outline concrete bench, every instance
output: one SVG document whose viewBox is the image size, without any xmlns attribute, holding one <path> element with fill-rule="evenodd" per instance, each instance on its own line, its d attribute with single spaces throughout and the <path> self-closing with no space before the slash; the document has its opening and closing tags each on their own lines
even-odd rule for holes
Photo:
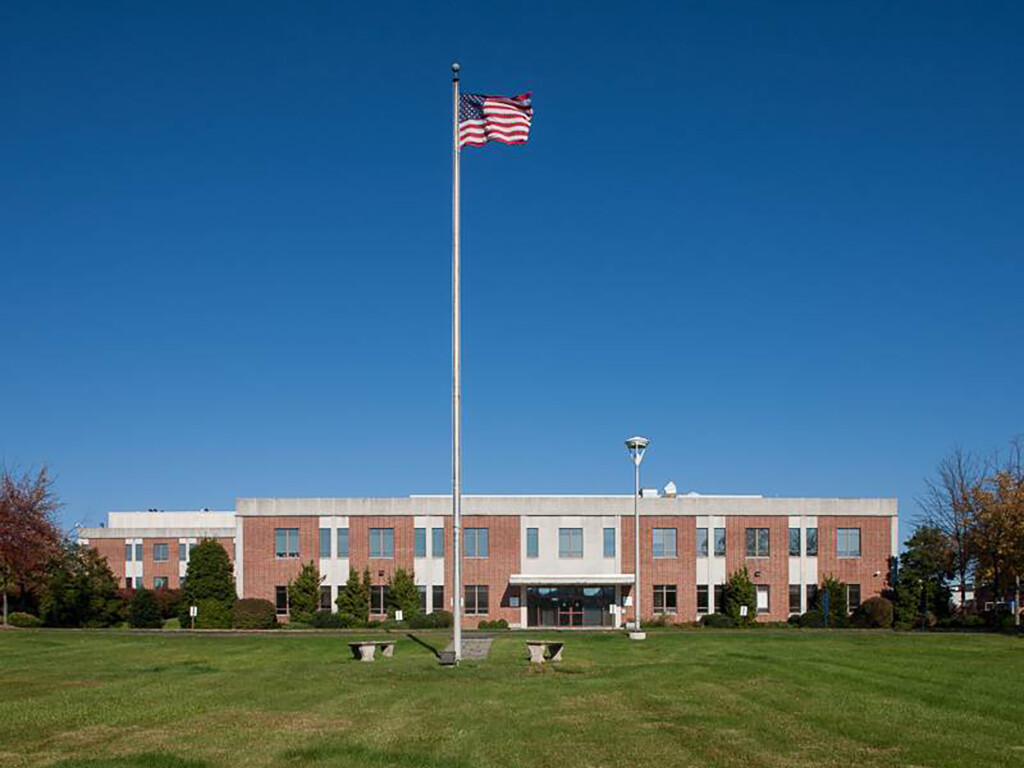
<svg viewBox="0 0 1024 768">
<path fill-rule="evenodd" d="M 380 646 L 383 657 L 393 657 L 395 645 L 394 641 L 358 641 L 348 643 L 355 659 L 365 662 L 373 662 L 375 659 L 375 652 L 378 646 Z"/>
<path fill-rule="evenodd" d="M 564 643 L 560 641 L 525 641 L 530 655 L 530 661 L 533 663 L 543 663 L 547 660 L 554 662 L 561 661 Z M 545 653 L 548 653 L 548 659 L 545 658 Z"/>
</svg>

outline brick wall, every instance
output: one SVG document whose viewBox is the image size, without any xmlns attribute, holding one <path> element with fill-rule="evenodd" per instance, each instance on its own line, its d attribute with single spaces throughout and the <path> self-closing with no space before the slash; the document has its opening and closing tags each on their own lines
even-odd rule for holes
<svg viewBox="0 0 1024 768">
<path fill-rule="evenodd" d="M 283 517 L 243 517 L 243 539 L 244 583 L 239 590 L 240 596 L 264 599 L 275 602 L 275 586 L 284 586 L 299 573 L 302 564 L 310 561 L 319 562 L 319 522 L 316 516 L 287 516 Z M 299 528 L 299 558 L 276 558 L 275 553 L 275 528 Z M 233 557 L 233 549 L 227 539 L 226 549 Z"/>
<path fill-rule="evenodd" d="M 125 584 L 125 544 L 123 539 L 90 539 L 90 546 L 106 559 L 109 567 L 114 576 L 118 586 L 123 588 Z"/>
<path fill-rule="evenodd" d="M 751 581 L 756 585 L 767 585 L 769 589 L 769 613 L 757 615 L 759 621 L 786 621 L 788 617 L 789 558 L 788 551 L 788 516 L 743 516 L 745 517 L 726 517 L 726 578 L 746 565 Z M 769 528 L 769 557 L 746 557 L 746 532 L 747 528 Z"/>
<path fill-rule="evenodd" d="M 463 558 L 463 586 L 484 585 L 488 586 L 489 612 L 486 616 L 464 615 L 465 627 L 474 627 L 482 620 L 494 620 L 503 618 L 510 623 L 519 623 L 521 619 L 520 609 L 510 607 L 510 597 L 520 595 L 519 587 L 509 587 L 510 576 L 520 570 L 520 525 L 518 516 L 473 516 L 463 515 L 463 528 L 485 528 L 489 530 L 488 536 L 489 554 L 487 558 Z M 452 597 L 450 589 L 454 579 L 453 558 L 449 556 L 446 560 L 446 603 Z M 451 520 L 445 520 L 446 542 L 451 542 Z"/>
<path fill-rule="evenodd" d="M 888 567 L 888 558 L 893 554 L 891 550 L 891 522 L 890 518 L 866 517 L 823 517 L 818 518 L 819 551 L 818 562 L 819 583 L 825 576 L 834 576 L 843 582 L 860 584 L 862 601 L 874 596 L 878 596 L 884 588 Z M 861 528 L 861 558 L 838 558 L 837 553 L 837 528 Z"/>
<path fill-rule="evenodd" d="M 349 557 L 350 567 L 361 573 L 364 568 L 369 568 L 371 585 L 386 585 L 395 571 L 401 568 L 413 575 L 414 567 L 414 518 L 409 516 L 368 516 L 368 517 L 349 517 Z M 369 532 L 370 528 L 392 528 L 394 532 L 394 558 L 369 558 Z M 372 614 L 373 618 L 383 618 L 383 614 Z"/>
<path fill-rule="evenodd" d="M 171 588 L 179 588 L 178 561 L 178 538 L 171 539 L 161 538 L 144 538 L 143 543 L 143 586 L 148 589 L 155 588 L 154 579 L 159 576 L 167 578 L 167 585 Z M 168 560 L 159 562 L 154 560 L 154 549 L 157 544 L 166 544 L 168 549 Z"/>
</svg>

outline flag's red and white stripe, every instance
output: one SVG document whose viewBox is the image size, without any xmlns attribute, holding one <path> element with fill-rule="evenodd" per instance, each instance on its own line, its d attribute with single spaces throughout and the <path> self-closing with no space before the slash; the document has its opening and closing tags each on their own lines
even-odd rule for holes
<svg viewBox="0 0 1024 768">
<path fill-rule="evenodd" d="M 491 141 L 498 141 L 508 144 L 520 144 L 528 141 L 533 113 L 531 95 L 527 93 L 513 97 L 491 96 L 468 94 L 463 95 L 464 102 L 459 125 L 459 146 L 479 146 Z"/>
</svg>

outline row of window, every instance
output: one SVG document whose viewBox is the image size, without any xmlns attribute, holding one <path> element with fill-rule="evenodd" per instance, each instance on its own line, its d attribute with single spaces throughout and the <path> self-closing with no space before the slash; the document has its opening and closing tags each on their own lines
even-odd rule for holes
<svg viewBox="0 0 1024 768">
<path fill-rule="evenodd" d="M 143 558 L 143 544 L 125 544 L 125 558 L 126 562 L 142 562 Z M 153 559 L 154 562 L 165 562 L 169 560 L 169 543 L 155 543 L 152 545 Z M 192 549 L 197 545 L 193 544 L 179 543 L 178 548 L 178 561 L 186 562 Z"/>
<path fill-rule="evenodd" d="M 801 528 L 789 528 L 788 551 L 790 556 L 818 556 L 818 528 L 811 527 L 802 535 Z M 336 528 L 336 545 L 333 554 L 331 528 L 320 528 L 320 558 L 349 557 L 349 528 Z M 368 536 L 369 558 L 394 558 L 394 528 L 370 528 Z M 559 528 L 558 553 L 559 558 L 582 558 L 584 554 L 583 528 Z M 652 532 L 652 552 L 654 558 L 677 558 L 677 528 L 654 528 Z M 464 533 L 464 555 L 468 558 L 485 558 L 489 556 L 489 528 L 465 528 Z M 280 528 L 275 530 L 275 555 L 280 558 L 299 558 L 299 528 Z M 770 557 L 770 528 L 745 529 L 745 551 L 747 557 Z M 836 554 L 839 558 L 861 557 L 860 528 L 838 528 Z M 540 553 L 538 528 L 526 528 L 526 558 L 538 558 Z M 444 528 L 431 528 L 431 556 L 438 559 L 444 556 Z M 414 533 L 414 557 L 427 557 L 427 528 L 415 528 Z M 696 528 L 696 555 L 706 558 L 709 554 L 709 528 Z M 603 528 L 603 555 L 607 558 L 615 557 L 616 545 L 615 528 Z M 726 528 L 714 528 L 714 556 L 723 557 L 726 553 Z M 167 559 L 167 545 L 155 544 L 154 560 Z M 141 560 L 141 545 L 136 545 L 136 559 Z M 156 556 L 157 547 L 163 547 L 163 558 Z M 131 545 L 126 545 L 127 559 L 131 560 Z"/>
<path fill-rule="evenodd" d="M 125 589 L 140 589 L 144 588 L 142 577 L 125 577 Z M 168 577 L 160 576 L 153 577 L 153 589 L 170 588 Z M 184 587 L 185 581 L 185 577 L 180 577 L 180 587 Z"/>
<path fill-rule="evenodd" d="M 464 590 L 465 600 L 464 613 L 468 615 L 485 615 L 489 613 L 489 590 L 487 585 L 467 585 Z M 380 615 L 387 613 L 388 599 L 388 587 L 384 585 L 376 585 L 370 587 L 370 613 Z M 289 608 L 287 586 L 276 586 L 275 591 L 275 599 L 277 614 L 286 615 Z M 431 586 L 432 610 L 446 609 L 444 585 Z M 332 611 L 331 586 L 321 586 L 320 591 L 319 610 L 324 611 Z M 420 611 L 427 612 L 427 587 L 419 584 Z M 339 587 L 339 594 L 344 591 L 344 587 Z"/>
<path fill-rule="evenodd" d="M 677 610 L 677 585 L 654 585 L 653 612 L 657 614 L 675 614 Z M 770 613 L 770 587 L 766 585 L 756 585 L 757 613 Z M 709 585 L 696 585 L 697 614 L 705 614 L 709 612 Z M 801 613 L 801 585 L 789 585 L 789 613 Z M 860 604 L 860 584 L 847 584 L 847 610 L 852 613 Z M 819 589 L 817 585 L 806 585 L 806 605 L 810 608 L 817 601 Z M 724 603 L 724 585 L 714 585 L 714 603 L 717 610 L 721 610 Z"/>
</svg>

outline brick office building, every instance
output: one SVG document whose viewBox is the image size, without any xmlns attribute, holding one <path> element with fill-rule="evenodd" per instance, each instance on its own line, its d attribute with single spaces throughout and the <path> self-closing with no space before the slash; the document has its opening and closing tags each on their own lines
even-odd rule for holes
<svg viewBox="0 0 1024 768">
<path fill-rule="evenodd" d="M 189 545 L 209 536 L 221 542 L 233 558 L 239 596 L 268 599 L 287 615 L 286 586 L 304 562 L 315 561 L 324 577 L 322 607 L 330 610 L 351 569 L 370 571 L 372 615 L 383 615 L 387 580 L 400 567 L 414 574 L 424 610 L 452 609 L 451 502 L 448 496 L 415 496 L 396 498 L 239 498 L 235 512 L 170 512 L 110 513 L 109 527 L 81 530 L 81 539 L 105 554 L 111 567 L 129 586 L 178 587 L 186 568 Z M 664 494 L 646 489 L 640 501 L 642 609 L 645 617 L 667 613 L 679 621 L 693 621 L 721 606 L 723 584 L 731 573 L 745 565 L 757 589 L 759 619 L 779 621 L 807 609 L 823 577 L 834 576 L 849 585 L 849 607 L 882 591 L 890 557 L 898 550 L 898 515 L 896 499 L 767 498 L 759 496 L 675 495 L 670 486 Z M 632 496 L 469 496 L 464 496 L 464 605 L 467 624 L 504 617 L 513 626 L 619 626 L 633 616 L 634 528 Z"/>
</svg>

